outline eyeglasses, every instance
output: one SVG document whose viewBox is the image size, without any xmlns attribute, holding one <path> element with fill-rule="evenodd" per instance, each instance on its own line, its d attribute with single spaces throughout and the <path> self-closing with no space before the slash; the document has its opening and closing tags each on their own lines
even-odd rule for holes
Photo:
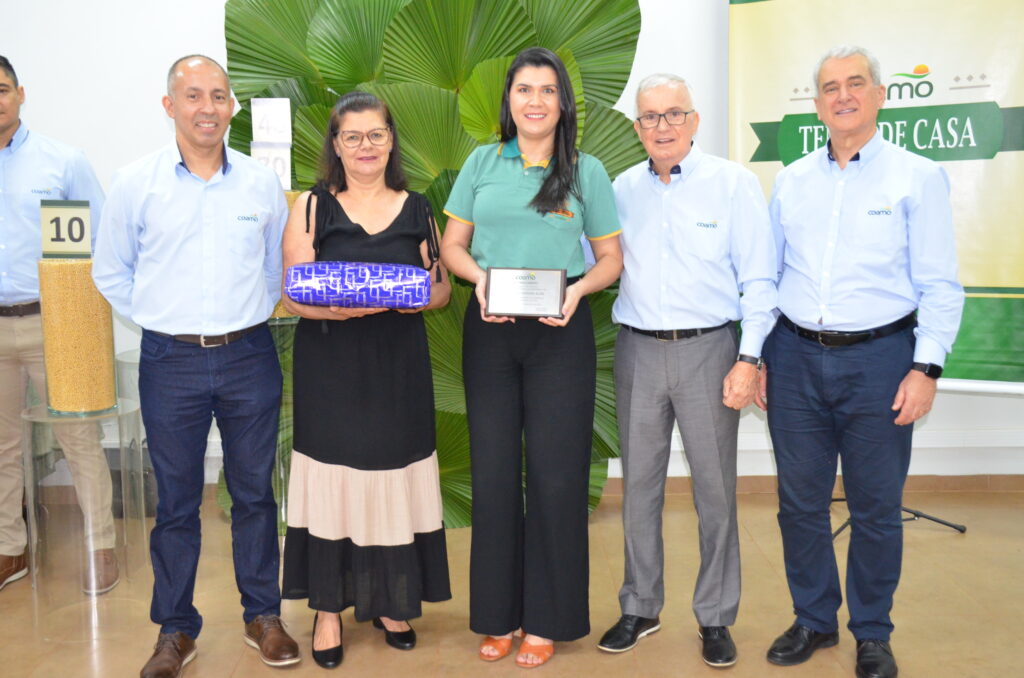
<svg viewBox="0 0 1024 678">
<path fill-rule="evenodd" d="M 672 110 L 665 113 L 647 113 L 636 118 L 641 128 L 648 129 L 658 127 L 661 118 L 664 118 L 668 125 L 679 126 L 685 124 L 687 116 L 695 111 L 692 109 L 688 111 Z"/>
<path fill-rule="evenodd" d="M 389 128 L 377 128 L 364 132 L 343 130 L 339 132 L 340 140 L 343 146 L 347 148 L 356 148 L 360 146 L 364 138 L 368 138 L 371 144 L 377 146 L 382 146 L 387 144 L 391 138 L 391 132 Z"/>
</svg>

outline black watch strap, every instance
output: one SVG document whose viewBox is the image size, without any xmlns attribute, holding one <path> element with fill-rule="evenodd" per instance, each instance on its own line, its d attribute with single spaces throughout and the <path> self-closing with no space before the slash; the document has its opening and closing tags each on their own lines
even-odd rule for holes
<svg viewBox="0 0 1024 678">
<path fill-rule="evenodd" d="M 922 372 L 928 377 L 935 379 L 941 377 L 943 370 L 942 366 L 931 363 L 926 363 L 914 362 L 912 365 L 912 369 Z"/>
<path fill-rule="evenodd" d="M 739 362 L 744 362 L 755 365 L 759 370 L 763 363 L 761 358 L 756 357 L 745 354 L 739 354 L 736 359 Z"/>
</svg>

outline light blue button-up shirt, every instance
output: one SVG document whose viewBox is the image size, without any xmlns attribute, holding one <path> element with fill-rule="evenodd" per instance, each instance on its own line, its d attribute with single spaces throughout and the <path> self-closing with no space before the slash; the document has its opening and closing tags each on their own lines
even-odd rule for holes
<svg viewBox="0 0 1024 678">
<path fill-rule="evenodd" d="M 964 301 L 964 291 L 957 279 L 957 265 L 948 179 L 944 170 L 934 162 L 893 145 L 877 133 L 842 170 L 829 156 L 828 145 L 787 166 L 777 177 L 770 208 L 779 254 L 779 309 L 797 325 L 810 329 L 857 331 L 885 325 L 917 310 L 915 361 L 942 365 L 956 337 Z"/>
<path fill-rule="evenodd" d="M 612 309 L 613 321 L 640 329 L 664 330 L 714 327 L 730 321 L 741 320 L 740 353 L 760 357 L 762 343 L 774 324 L 776 262 L 775 247 L 764 197 L 755 175 L 738 164 L 706 154 L 695 143 L 666 185 L 643 162 L 618 175 L 613 185 L 622 232 L 620 238 L 625 262 L 618 297 Z"/>
<path fill-rule="evenodd" d="M 118 312 L 144 328 L 168 334 L 194 334 L 219 335 L 258 324 L 270 317 L 281 290 L 281 239 L 288 212 L 280 182 L 273 172 L 241 153 L 227 148 L 223 167 L 206 182 L 188 170 L 175 143 L 171 145 L 124 168 L 116 174 L 103 213 L 94 257 L 93 276 L 98 288 Z"/>
<path fill-rule="evenodd" d="M 102 188 L 84 154 L 78 150 L 29 130 L 22 121 L 6 148 L 0 149 L 0 305 L 15 305 L 39 300 L 38 260 L 41 256 L 40 204 L 42 200 L 87 200 L 90 204 L 92 236 L 94 244 L 104 198 Z"/>
</svg>

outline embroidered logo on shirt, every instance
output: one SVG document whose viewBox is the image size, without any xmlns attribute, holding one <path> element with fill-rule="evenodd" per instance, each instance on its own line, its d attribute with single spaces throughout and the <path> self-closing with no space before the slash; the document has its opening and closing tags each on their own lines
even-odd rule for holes
<svg viewBox="0 0 1024 678">
<path fill-rule="evenodd" d="M 878 209 L 871 209 L 866 213 L 870 216 L 892 216 L 892 210 L 889 206 Z"/>
<path fill-rule="evenodd" d="M 547 213 L 557 215 L 564 217 L 568 219 L 572 219 L 574 217 L 574 213 L 570 211 L 562 209 L 557 210 L 551 210 Z"/>
<path fill-rule="evenodd" d="M 239 215 L 237 218 L 238 221 L 246 221 L 257 222 L 259 221 L 258 217 L 255 213 L 250 215 Z"/>
<path fill-rule="evenodd" d="M 714 229 L 718 227 L 717 220 L 709 222 L 696 222 L 696 225 L 701 228 Z"/>
<path fill-rule="evenodd" d="M 60 187 L 54 187 L 52 188 L 41 188 L 43 189 L 36 188 L 30 189 L 30 192 L 34 194 L 46 195 L 50 195 L 60 192 Z"/>
</svg>

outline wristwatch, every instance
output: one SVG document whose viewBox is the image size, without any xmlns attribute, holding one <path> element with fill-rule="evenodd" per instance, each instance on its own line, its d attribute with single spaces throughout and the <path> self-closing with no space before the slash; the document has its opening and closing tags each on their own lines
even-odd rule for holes
<svg viewBox="0 0 1024 678">
<path fill-rule="evenodd" d="M 943 367 L 939 365 L 931 363 L 926 363 L 914 362 L 912 365 L 912 369 L 922 372 L 928 377 L 933 379 L 937 379 L 942 375 Z"/>
<path fill-rule="evenodd" d="M 760 370 L 763 364 L 762 359 L 758 357 L 754 357 L 746 354 L 740 354 L 736 358 L 737 362 L 744 362 L 755 365 L 758 370 Z"/>
</svg>

